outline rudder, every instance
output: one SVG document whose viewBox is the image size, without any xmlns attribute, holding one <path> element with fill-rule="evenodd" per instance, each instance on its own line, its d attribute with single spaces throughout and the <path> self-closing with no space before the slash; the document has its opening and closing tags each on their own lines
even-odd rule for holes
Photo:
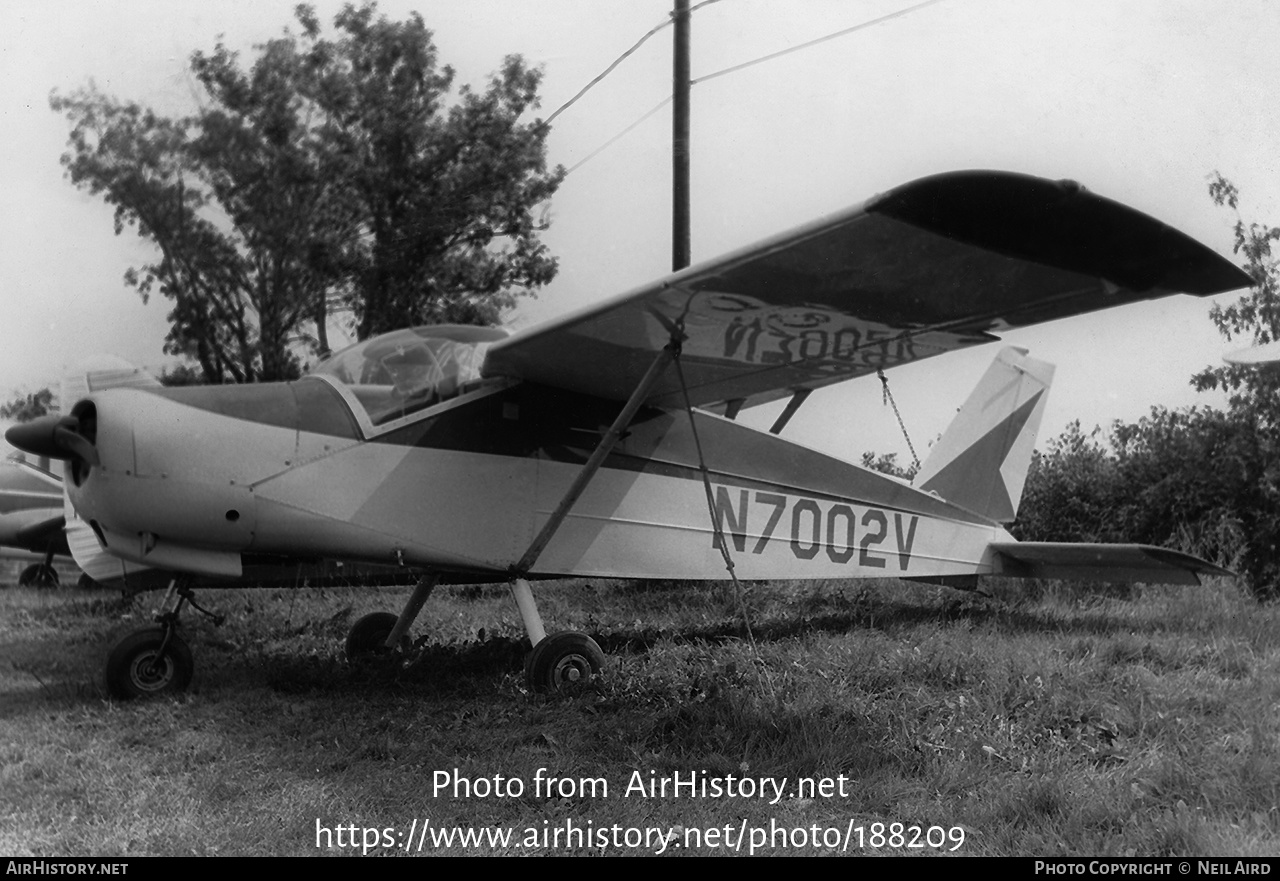
<svg viewBox="0 0 1280 881">
<path fill-rule="evenodd" d="M 1053 365 L 1028 357 L 1026 349 L 1006 347 L 997 356 L 929 456 L 914 481 L 915 486 L 998 523 L 1009 523 L 1015 519 L 1054 370 Z"/>
</svg>

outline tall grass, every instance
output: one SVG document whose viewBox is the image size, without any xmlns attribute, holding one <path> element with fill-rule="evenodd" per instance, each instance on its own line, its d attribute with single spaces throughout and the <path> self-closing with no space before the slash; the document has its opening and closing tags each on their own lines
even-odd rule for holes
<svg viewBox="0 0 1280 881">
<path fill-rule="evenodd" d="M 201 601 L 231 615 L 222 629 L 189 615 L 183 623 L 199 669 L 185 697 L 142 703 L 113 703 L 99 686 L 99 665 L 114 637 L 146 623 L 152 596 L 129 601 L 75 591 L 0 590 L 0 852 L 14 854 L 315 854 L 315 824 L 407 829 L 414 820 L 476 827 L 544 828 L 565 823 L 686 829 L 732 825 L 840 828 L 878 822 L 963 829 L 967 854 L 1273 854 L 1280 850 L 1280 610 L 1258 604 L 1225 580 L 1200 588 L 1140 588 L 1110 596 L 1053 583 L 990 584 L 991 597 L 889 581 L 750 585 L 751 642 L 728 585 L 573 582 L 536 587 L 548 629 L 585 629 L 609 652 L 605 677 L 574 695 L 554 699 L 528 693 L 521 678 L 524 632 L 504 586 L 439 588 L 419 622 L 420 654 L 411 666 L 350 666 L 339 655 L 349 623 L 370 610 L 399 607 L 407 592 L 388 588 L 201 592 Z M 635 771 L 645 778 L 687 774 L 844 779 L 844 795 L 782 798 L 643 798 L 621 794 Z M 502 798 L 432 791 L 436 771 L 475 778 L 518 777 L 530 786 L 540 768 L 567 779 L 604 778 L 611 791 Z M 483 846 L 471 852 L 652 852 L 652 848 Z M 773 845 L 761 852 L 826 853 L 823 842 L 795 849 Z M 937 852 L 886 845 L 875 852 Z"/>
</svg>

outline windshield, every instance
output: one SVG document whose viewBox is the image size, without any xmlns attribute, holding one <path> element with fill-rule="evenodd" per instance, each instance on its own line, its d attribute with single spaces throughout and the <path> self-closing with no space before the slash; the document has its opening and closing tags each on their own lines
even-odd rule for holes
<svg viewBox="0 0 1280 881">
<path fill-rule="evenodd" d="M 457 395 L 478 384 L 485 355 L 490 343 L 506 338 L 508 332 L 495 328 L 442 325 L 398 330 L 361 342 L 331 356 L 316 367 L 311 373 L 332 377 L 350 388 L 374 425 L 383 424 Z"/>
</svg>

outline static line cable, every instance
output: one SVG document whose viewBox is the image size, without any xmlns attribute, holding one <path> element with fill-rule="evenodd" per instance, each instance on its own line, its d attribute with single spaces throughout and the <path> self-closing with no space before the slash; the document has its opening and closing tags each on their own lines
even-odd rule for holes
<svg viewBox="0 0 1280 881">
<path fill-rule="evenodd" d="M 731 579 L 748 640 L 758 671 L 765 671 L 764 681 L 770 694 L 774 695 L 774 689 L 760 655 L 751 624 L 749 611 L 746 605 L 743 588 L 735 572 L 735 568 L 716 508 L 709 475 L 682 367 L 680 351 L 677 350 L 674 364 L 681 389 L 693 439 L 711 520 L 713 533 Z"/>
<path fill-rule="evenodd" d="M 920 470 L 921 464 L 902 417 L 890 390 L 887 377 L 881 368 L 877 368 L 877 374 L 883 385 L 883 402 L 889 404 L 892 408 L 913 458 L 917 472 Z"/>
<path fill-rule="evenodd" d="M 880 17 L 804 43 L 717 71 L 690 81 L 692 86 L 702 82 L 731 73 L 795 52 L 814 46 L 819 44 L 908 14 L 923 8 L 944 1 L 942 0 L 925 0 L 925 2 Z"/>
</svg>

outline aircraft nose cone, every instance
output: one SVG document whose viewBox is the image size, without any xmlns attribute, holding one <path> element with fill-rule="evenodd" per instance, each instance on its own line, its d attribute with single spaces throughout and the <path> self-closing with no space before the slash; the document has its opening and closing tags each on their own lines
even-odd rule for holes
<svg viewBox="0 0 1280 881">
<path fill-rule="evenodd" d="M 99 458 L 91 437 L 85 437 L 80 419 L 73 415 L 63 416 L 51 415 L 9 428 L 5 434 L 6 440 L 16 448 L 35 455 L 55 459 L 74 461 L 78 459 L 89 465 L 99 465 Z"/>
<path fill-rule="evenodd" d="M 64 420 L 68 420 L 74 426 L 75 418 L 50 415 L 11 427 L 5 433 L 5 440 L 15 448 L 34 455 L 67 460 L 72 455 L 60 447 L 55 436 L 56 431 Z"/>
</svg>

